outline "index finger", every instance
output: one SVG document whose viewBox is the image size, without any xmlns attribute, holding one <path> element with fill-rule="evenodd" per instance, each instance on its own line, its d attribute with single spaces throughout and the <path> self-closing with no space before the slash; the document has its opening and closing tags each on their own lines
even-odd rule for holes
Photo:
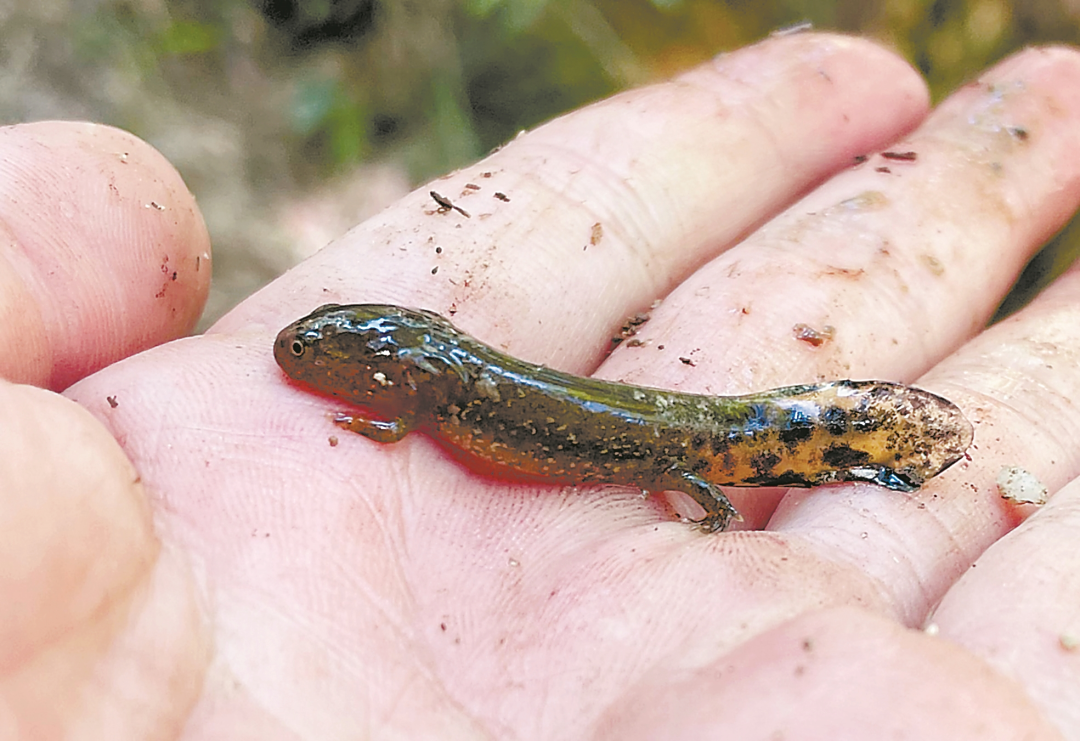
<svg viewBox="0 0 1080 741">
<path fill-rule="evenodd" d="M 209 236 L 195 203 L 176 170 L 153 148 L 128 133 L 111 127 L 71 122 L 41 122 L 0 128 L 0 305 L 0 345 L 13 351 L 0 354 L 0 377 L 59 390 L 90 373 L 131 354 L 190 332 L 201 313 L 210 285 Z"/>
</svg>

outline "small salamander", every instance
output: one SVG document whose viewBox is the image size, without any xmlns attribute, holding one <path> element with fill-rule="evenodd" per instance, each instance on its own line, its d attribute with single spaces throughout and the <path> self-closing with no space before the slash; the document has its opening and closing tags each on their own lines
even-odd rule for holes
<svg viewBox="0 0 1080 741">
<path fill-rule="evenodd" d="M 275 341 L 274 356 L 289 378 L 360 407 L 362 412 L 337 415 L 336 424 L 381 443 L 397 442 L 414 429 L 430 434 L 471 466 L 535 479 L 568 483 L 600 482 L 636 486 L 648 491 L 684 491 L 706 510 L 700 525 L 707 532 L 722 530 L 739 514 L 719 487 L 787 486 L 804 487 L 843 481 L 867 481 L 898 491 L 911 491 L 958 460 L 972 442 L 973 428 L 954 403 L 926 391 L 888 382 L 843 380 L 811 385 L 790 386 L 742 396 L 710 396 L 681 393 L 575 376 L 510 357 L 457 330 L 448 320 L 433 312 L 388 305 L 328 305 L 284 328 Z"/>
</svg>

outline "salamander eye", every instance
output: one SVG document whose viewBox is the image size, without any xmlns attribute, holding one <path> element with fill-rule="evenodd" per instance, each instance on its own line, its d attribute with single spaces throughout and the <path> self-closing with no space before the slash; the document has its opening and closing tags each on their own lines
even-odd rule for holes
<svg viewBox="0 0 1080 741">
<path fill-rule="evenodd" d="M 298 358 L 303 356 L 306 350 L 306 345 L 301 339 L 294 339 L 290 346 L 290 350 L 293 355 Z"/>
</svg>

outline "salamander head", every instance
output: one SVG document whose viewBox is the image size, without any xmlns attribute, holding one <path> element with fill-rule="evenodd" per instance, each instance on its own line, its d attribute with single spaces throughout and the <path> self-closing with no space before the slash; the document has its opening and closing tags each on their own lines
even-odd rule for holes
<svg viewBox="0 0 1080 741">
<path fill-rule="evenodd" d="M 369 408 L 381 415 L 392 417 L 415 411 L 425 382 L 445 369 L 446 363 L 432 362 L 443 359 L 458 333 L 451 325 L 436 314 L 389 305 L 342 305 L 328 304 L 285 328 L 278 334 L 274 348 L 275 359 L 288 376 L 322 393 L 332 395 Z"/>
</svg>

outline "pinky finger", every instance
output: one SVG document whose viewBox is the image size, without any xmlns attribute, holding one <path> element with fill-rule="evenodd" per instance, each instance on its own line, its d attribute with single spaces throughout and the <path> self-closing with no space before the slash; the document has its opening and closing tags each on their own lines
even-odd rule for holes
<svg viewBox="0 0 1080 741">
<path fill-rule="evenodd" d="M 1080 478 L 1058 491 L 1041 510 L 987 550 L 947 594 L 931 619 L 942 637 L 961 645 L 1026 687 L 1030 696 L 1068 738 L 1080 738 L 1080 548 Z"/>
</svg>

